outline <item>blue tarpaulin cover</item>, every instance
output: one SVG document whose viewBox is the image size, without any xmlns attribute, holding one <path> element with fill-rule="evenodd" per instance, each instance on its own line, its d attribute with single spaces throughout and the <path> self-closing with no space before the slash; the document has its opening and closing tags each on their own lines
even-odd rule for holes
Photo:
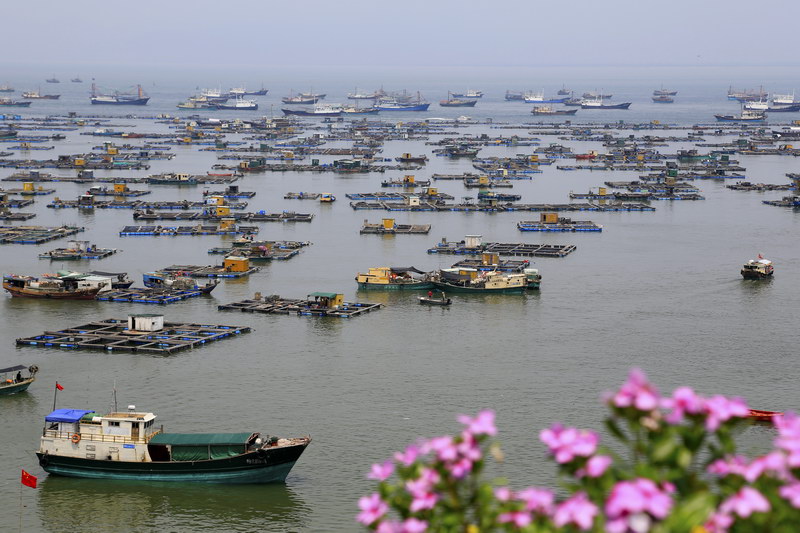
<svg viewBox="0 0 800 533">
<path fill-rule="evenodd" d="M 79 421 L 85 415 L 89 413 L 94 413 L 95 411 L 91 410 L 69 409 L 57 409 L 46 416 L 45 420 L 49 422 L 59 422 L 74 423 Z"/>
</svg>

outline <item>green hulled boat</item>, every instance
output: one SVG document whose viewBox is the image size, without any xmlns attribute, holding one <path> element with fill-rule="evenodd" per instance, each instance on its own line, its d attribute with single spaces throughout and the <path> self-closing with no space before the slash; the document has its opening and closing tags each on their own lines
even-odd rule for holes
<svg viewBox="0 0 800 533">
<path fill-rule="evenodd" d="M 40 467 L 51 474 L 75 477 L 124 480 L 197 482 L 234 484 L 283 482 L 294 465 L 310 442 L 310 437 L 292 438 L 263 437 L 258 433 L 203 433 L 197 434 L 165 433 L 154 425 L 156 415 L 146 412 L 136 412 L 132 405 L 127 412 L 113 412 L 101 417 L 89 410 L 59 409 L 47 415 L 38 453 Z"/>
<path fill-rule="evenodd" d="M 433 283 L 428 279 L 427 273 L 412 267 L 380 267 L 376 268 L 370 268 L 366 274 L 360 273 L 355 278 L 358 284 L 358 289 L 395 290 L 427 290 L 434 287 Z"/>
<path fill-rule="evenodd" d="M 26 391 L 35 380 L 35 375 L 38 371 L 38 367 L 34 365 L 27 367 L 23 365 L 19 365 L 0 369 L 0 375 L 2 375 L 2 381 L 0 381 L 0 395 L 8 395 Z M 28 375 L 26 376 L 22 374 L 23 369 Z"/>
</svg>

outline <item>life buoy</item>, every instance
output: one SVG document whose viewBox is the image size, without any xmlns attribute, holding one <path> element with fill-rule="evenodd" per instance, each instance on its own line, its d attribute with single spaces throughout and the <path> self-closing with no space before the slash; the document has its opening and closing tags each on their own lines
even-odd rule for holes
<svg viewBox="0 0 800 533">
<path fill-rule="evenodd" d="M 71 441 L 73 444 L 77 444 L 79 443 L 81 439 L 81 435 L 78 433 L 73 433 L 72 438 L 71 436 Z"/>
</svg>

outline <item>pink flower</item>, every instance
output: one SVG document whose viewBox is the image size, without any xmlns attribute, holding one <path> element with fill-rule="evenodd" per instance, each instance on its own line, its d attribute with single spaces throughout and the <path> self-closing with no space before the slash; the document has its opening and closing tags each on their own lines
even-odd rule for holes
<svg viewBox="0 0 800 533">
<path fill-rule="evenodd" d="M 384 516 L 388 510 L 388 505 L 383 501 L 378 493 L 374 493 L 370 495 L 360 498 L 358 504 L 361 511 L 357 516 L 357 521 L 367 526 L 372 524 L 377 520 Z"/>
<path fill-rule="evenodd" d="M 413 517 L 406 519 L 402 524 L 401 533 L 422 533 L 426 531 L 429 524 L 425 521 Z"/>
<path fill-rule="evenodd" d="M 729 456 L 715 461 L 707 467 L 707 472 L 723 477 L 733 474 L 744 476 L 747 466 L 747 460 L 745 457 L 737 455 L 738 456 Z"/>
<path fill-rule="evenodd" d="M 517 499 L 525 502 L 527 511 L 539 513 L 548 516 L 553 512 L 554 495 L 552 491 L 546 489 L 528 488 L 517 493 Z"/>
<path fill-rule="evenodd" d="M 594 519 L 598 512 L 598 507 L 588 499 L 584 492 L 578 492 L 557 506 L 553 518 L 554 523 L 558 527 L 562 527 L 568 524 L 573 524 L 577 526 L 582 530 L 587 530 L 591 528 Z"/>
<path fill-rule="evenodd" d="M 455 445 L 451 436 L 443 436 L 430 439 L 427 444 L 427 448 L 435 452 L 439 460 L 444 461 L 451 461 L 457 459 L 458 451 L 456 445 Z"/>
<path fill-rule="evenodd" d="M 735 417 L 746 417 L 749 413 L 746 403 L 741 398 L 733 398 L 729 399 L 719 394 L 707 399 L 705 404 L 706 418 L 705 426 L 708 431 L 716 431 L 723 422 Z"/>
<path fill-rule="evenodd" d="M 751 487 L 746 486 L 741 489 L 735 494 L 731 496 L 722 503 L 720 507 L 720 511 L 725 514 L 734 513 L 743 518 L 747 518 L 754 512 L 765 512 L 770 511 L 771 507 L 767 499 L 759 492 Z"/>
<path fill-rule="evenodd" d="M 612 490 L 605 504 L 605 509 L 610 519 L 634 515 L 645 512 L 658 519 L 663 519 L 668 515 L 673 503 L 672 498 L 650 479 L 639 478 L 632 481 L 622 481 L 617 483 Z"/>
<path fill-rule="evenodd" d="M 717 512 L 712 514 L 704 525 L 709 533 L 727 533 L 728 530 L 733 523 L 733 518 L 728 514 Z"/>
<path fill-rule="evenodd" d="M 462 435 L 463 439 L 456 447 L 460 456 L 474 462 L 479 461 L 482 457 L 482 453 L 480 447 L 477 442 L 471 434 L 467 433 Z"/>
<path fill-rule="evenodd" d="M 383 521 L 377 526 L 376 531 L 378 533 L 402 533 L 402 524 L 398 521 Z"/>
<path fill-rule="evenodd" d="M 562 464 L 570 462 L 576 457 L 590 457 L 596 450 L 599 439 L 596 433 L 585 430 L 579 430 L 575 428 L 566 428 L 558 424 L 554 424 L 551 428 L 540 431 L 540 440 L 547 445 L 554 456 L 557 462 Z"/>
<path fill-rule="evenodd" d="M 404 452 L 397 452 L 394 454 L 394 458 L 405 466 L 409 466 L 414 463 L 421 452 L 419 447 L 415 445 L 409 445 Z"/>
<path fill-rule="evenodd" d="M 483 410 L 474 419 L 466 415 L 459 415 L 457 419 L 461 423 L 467 426 L 466 431 L 474 435 L 486 435 L 493 436 L 497 434 L 497 430 L 494 423 L 495 419 L 495 412 L 491 410 Z"/>
<path fill-rule="evenodd" d="M 505 502 L 511 500 L 514 496 L 513 492 L 507 487 L 498 487 L 494 489 L 494 494 L 495 498 L 499 501 Z"/>
<path fill-rule="evenodd" d="M 779 417 L 773 417 L 773 422 L 778 431 L 779 435 L 775 440 L 775 446 L 787 452 L 788 455 L 787 460 L 788 465 L 793 468 L 800 466 L 800 418 L 794 413 L 787 413 L 783 416 Z"/>
<path fill-rule="evenodd" d="M 695 415 L 702 413 L 705 405 L 705 400 L 688 387 L 680 387 L 674 391 L 671 398 L 663 398 L 661 401 L 661 407 L 672 411 L 666 417 L 667 422 L 671 424 L 679 424 L 683 419 L 685 414 Z"/>
<path fill-rule="evenodd" d="M 461 479 L 468 475 L 472 470 L 473 463 L 469 459 L 463 458 L 453 463 L 448 463 L 446 467 L 455 479 Z"/>
<path fill-rule="evenodd" d="M 499 515 L 498 519 L 499 523 L 513 523 L 518 528 L 523 528 L 527 526 L 532 522 L 532 518 L 529 513 L 521 511 L 511 511 Z"/>
<path fill-rule="evenodd" d="M 428 493 L 416 494 L 409 508 L 411 512 L 417 512 L 419 511 L 433 508 L 439 499 L 438 495 L 432 492 L 426 492 Z"/>
<path fill-rule="evenodd" d="M 392 475 L 394 471 L 394 464 L 390 461 L 386 461 L 381 464 L 374 464 L 372 465 L 370 474 L 367 475 L 368 479 L 372 479 L 380 481 L 384 481 Z"/>
<path fill-rule="evenodd" d="M 423 468 L 418 479 L 407 481 L 405 485 L 408 492 L 415 497 L 421 496 L 431 491 L 435 484 L 440 481 L 440 476 L 436 471 L 430 468 Z"/>
<path fill-rule="evenodd" d="M 789 501 L 793 507 L 800 508 L 800 482 L 794 482 L 787 485 L 782 486 L 779 490 L 780 496 Z"/>
<path fill-rule="evenodd" d="M 758 458 L 749 463 L 745 457 L 741 456 L 728 457 L 716 460 L 707 467 L 707 472 L 724 477 L 732 474 L 741 476 L 747 481 L 751 483 L 757 479 L 766 471 L 772 471 L 776 473 L 781 477 L 786 475 L 785 458 L 781 452 L 773 451 L 766 455 Z"/>
<path fill-rule="evenodd" d="M 586 473 L 589 477 L 596 478 L 602 476 L 603 474 L 612 463 L 612 458 L 604 455 L 597 455 L 590 458 L 586 465 Z"/>
<path fill-rule="evenodd" d="M 632 369 L 629 375 L 628 381 L 624 383 L 617 393 L 612 396 L 611 401 L 616 407 L 624 408 L 632 406 L 641 411 L 651 411 L 658 407 L 659 403 L 659 396 L 655 387 L 647 381 L 645 374 L 640 369 Z"/>
</svg>

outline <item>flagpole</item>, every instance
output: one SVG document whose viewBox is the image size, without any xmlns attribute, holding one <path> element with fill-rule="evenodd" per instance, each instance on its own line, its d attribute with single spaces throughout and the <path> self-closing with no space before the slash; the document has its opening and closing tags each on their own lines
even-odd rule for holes
<svg viewBox="0 0 800 533">
<path fill-rule="evenodd" d="M 56 380 L 56 384 L 54 388 L 54 394 L 53 411 L 57 410 L 56 409 L 56 403 L 58 388 L 58 383 Z"/>
</svg>

